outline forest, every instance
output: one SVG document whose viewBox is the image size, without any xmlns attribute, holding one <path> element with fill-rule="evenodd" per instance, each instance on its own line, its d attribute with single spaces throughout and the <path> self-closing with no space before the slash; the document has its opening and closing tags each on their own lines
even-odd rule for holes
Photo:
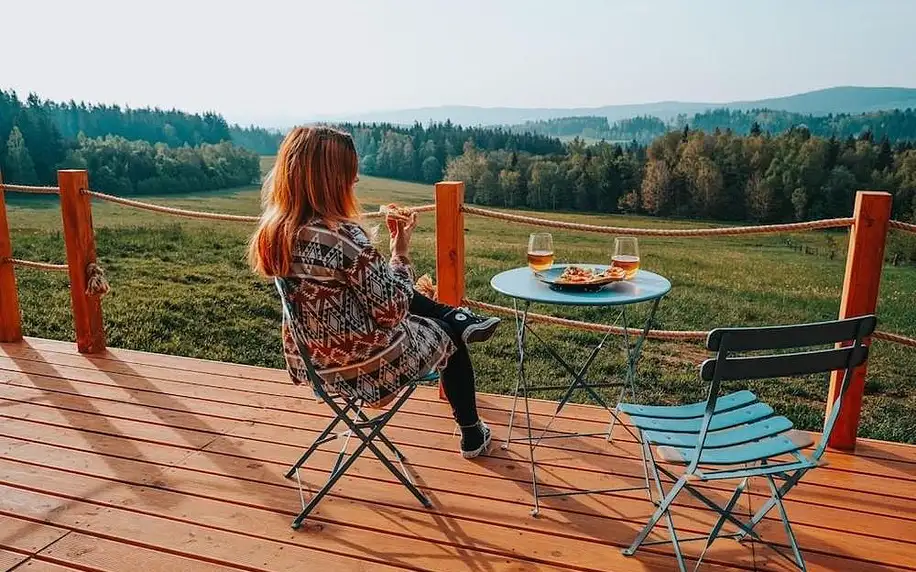
<svg viewBox="0 0 916 572">
<path fill-rule="evenodd" d="M 157 194 L 217 189 L 256 183 L 260 175 L 258 154 L 229 143 L 229 129 L 224 119 L 214 114 L 193 115 L 182 112 L 151 109 L 130 110 L 119 107 L 43 101 L 32 93 L 22 102 L 15 93 L 0 90 L 0 167 L 5 181 L 23 184 L 54 184 L 59 168 L 89 168 L 93 186 L 115 194 Z"/>
<path fill-rule="evenodd" d="M 691 116 L 681 115 L 668 121 L 652 116 L 640 116 L 609 123 L 606 117 L 600 116 L 567 117 L 540 121 L 532 121 L 509 127 L 512 132 L 528 132 L 557 137 L 618 141 L 635 141 L 646 144 L 670 131 L 679 131 L 688 126 L 693 129 L 708 131 L 729 129 L 737 133 L 748 134 L 752 131 L 768 132 L 775 135 L 783 133 L 795 127 L 805 126 L 811 134 L 826 137 L 858 137 L 869 131 L 876 140 L 886 137 L 892 142 L 916 140 L 916 109 L 882 111 L 859 114 L 835 114 L 820 116 L 764 109 L 747 111 L 724 109 L 708 110 Z"/>
<path fill-rule="evenodd" d="M 884 189 L 894 194 L 894 216 L 902 220 L 916 220 L 916 149 L 911 141 L 901 138 L 915 118 L 912 110 L 855 116 L 839 115 L 778 131 L 782 124 L 761 115 L 721 110 L 694 116 L 694 126 L 727 124 L 732 127 L 706 129 L 689 125 L 654 137 L 649 144 L 600 142 L 591 144 L 577 138 L 565 143 L 553 136 L 501 128 L 465 127 L 447 122 L 408 126 L 356 123 L 337 126 L 352 133 L 360 156 L 360 171 L 368 175 L 431 183 L 446 178 L 466 181 L 468 200 L 479 204 L 547 210 L 623 212 L 729 221 L 779 222 L 849 215 L 856 189 Z M 229 126 L 221 116 L 149 109 L 129 110 L 111 106 L 45 102 L 32 94 L 23 102 L 15 94 L 0 91 L 0 166 L 7 182 L 53 183 L 58 167 L 89 168 L 94 187 L 120 194 L 143 194 L 208 190 L 249 184 L 258 181 L 258 155 L 253 151 L 274 152 L 283 134 L 262 128 Z M 578 118 L 548 122 L 552 134 L 565 135 L 564 129 L 627 129 L 631 132 L 650 132 L 660 125 L 655 119 L 643 116 L 608 126 L 605 118 Z M 855 131 L 862 117 L 882 116 L 880 128 L 842 137 L 816 133 L 832 125 Z M 737 128 L 754 118 L 746 134 Z"/>
<path fill-rule="evenodd" d="M 565 155 L 539 156 L 523 152 L 482 150 L 468 142 L 462 154 L 448 162 L 445 178 L 467 182 L 467 199 L 476 203 L 505 207 L 579 211 L 622 212 L 731 221 L 779 222 L 850 216 L 855 192 L 860 189 L 887 190 L 894 195 L 894 217 L 904 220 L 916 220 L 916 150 L 910 142 L 891 145 L 887 138 L 877 141 L 867 134 L 859 138 L 836 139 L 813 136 L 807 129 L 797 128 L 776 136 L 760 133 L 744 136 L 725 130 L 710 132 L 686 129 L 660 136 L 648 146 L 599 143 L 590 146 L 578 139 L 568 144 Z"/>
</svg>

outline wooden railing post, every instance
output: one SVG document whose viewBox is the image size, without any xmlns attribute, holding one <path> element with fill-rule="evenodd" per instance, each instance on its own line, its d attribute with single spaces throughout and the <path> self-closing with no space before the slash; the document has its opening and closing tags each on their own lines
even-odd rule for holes
<svg viewBox="0 0 916 572">
<path fill-rule="evenodd" d="M 92 219 L 90 197 L 80 191 L 88 188 L 88 173 L 83 170 L 60 170 L 58 174 L 62 219 L 70 283 L 71 300 L 77 346 L 80 353 L 96 353 L 104 350 L 106 343 L 101 310 L 100 297 L 87 294 L 88 274 L 87 265 L 96 262 L 96 252 Z"/>
<path fill-rule="evenodd" d="M 861 191 L 856 194 L 853 225 L 850 233 L 839 319 L 871 314 L 876 310 L 892 201 L 891 195 L 884 192 Z M 865 384 L 867 366 L 863 365 L 855 370 L 828 445 L 835 449 L 850 451 L 855 449 Z M 827 404 L 827 416 L 830 412 L 842 380 L 841 372 L 833 372 Z"/>
<path fill-rule="evenodd" d="M 7 216 L 4 189 L 0 186 L 0 342 L 14 342 L 22 340 L 21 319 L 14 265 L 6 259 L 12 258 L 12 246 Z M 0 173 L 0 185 L 2 185 L 2 173 Z"/>
<path fill-rule="evenodd" d="M 439 302 L 455 306 L 460 305 L 465 295 L 465 254 L 463 205 L 465 186 L 463 182 L 439 182 L 435 186 L 436 220 L 436 281 Z M 445 397 L 440 383 L 440 399 Z"/>
</svg>

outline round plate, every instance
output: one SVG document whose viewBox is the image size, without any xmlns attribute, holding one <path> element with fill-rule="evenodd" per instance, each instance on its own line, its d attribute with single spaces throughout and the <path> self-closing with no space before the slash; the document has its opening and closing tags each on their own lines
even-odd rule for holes
<svg viewBox="0 0 916 572">
<path fill-rule="evenodd" d="M 604 286 L 614 282 L 618 282 L 626 280 L 626 278 L 620 278 L 604 277 L 600 279 L 585 283 L 579 283 L 559 282 L 560 277 L 568 266 L 572 266 L 591 269 L 597 273 L 606 271 L 609 267 L 605 265 L 583 264 L 574 264 L 570 265 L 556 265 L 543 271 L 535 272 L 534 275 L 537 279 L 551 286 L 551 288 L 562 291 L 598 291 Z"/>
</svg>

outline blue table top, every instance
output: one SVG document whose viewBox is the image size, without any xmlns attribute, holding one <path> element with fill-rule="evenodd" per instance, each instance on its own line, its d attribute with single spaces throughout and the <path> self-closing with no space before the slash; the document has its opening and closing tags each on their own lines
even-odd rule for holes
<svg viewBox="0 0 916 572">
<path fill-rule="evenodd" d="M 632 304 L 653 300 L 665 295 L 671 290 L 671 283 L 665 278 L 657 274 L 640 269 L 634 279 L 610 284 L 595 292 L 556 291 L 535 277 L 531 269 L 527 266 L 502 272 L 491 278 L 491 287 L 498 292 L 517 299 L 533 302 L 562 305 L 599 306 L 612 306 Z"/>
</svg>

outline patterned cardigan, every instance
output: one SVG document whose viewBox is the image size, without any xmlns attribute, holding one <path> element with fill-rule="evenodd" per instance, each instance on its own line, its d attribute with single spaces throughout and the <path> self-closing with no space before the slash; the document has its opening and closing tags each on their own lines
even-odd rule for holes
<svg viewBox="0 0 916 572">
<path fill-rule="evenodd" d="M 354 223 L 342 223 L 332 228 L 317 219 L 299 229 L 295 242 L 290 276 L 285 277 L 290 288 L 286 296 L 296 323 L 294 328 L 283 325 L 284 350 L 288 371 L 294 383 L 308 382 L 303 359 L 293 340 L 292 331 L 296 331 L 309 351 L 312 363 L 329 393 L 361 398 L 371 404 L 384 402 L 408 382 L 442 368 L 455 349 L 454 343 L 440 327 L 429 319 L 409 314 L 408 308 L 413 295 L 412 271 L 407 260 L 397 256 L 387 262 L 374 247 L 361 227 Z"/>
</svg>

